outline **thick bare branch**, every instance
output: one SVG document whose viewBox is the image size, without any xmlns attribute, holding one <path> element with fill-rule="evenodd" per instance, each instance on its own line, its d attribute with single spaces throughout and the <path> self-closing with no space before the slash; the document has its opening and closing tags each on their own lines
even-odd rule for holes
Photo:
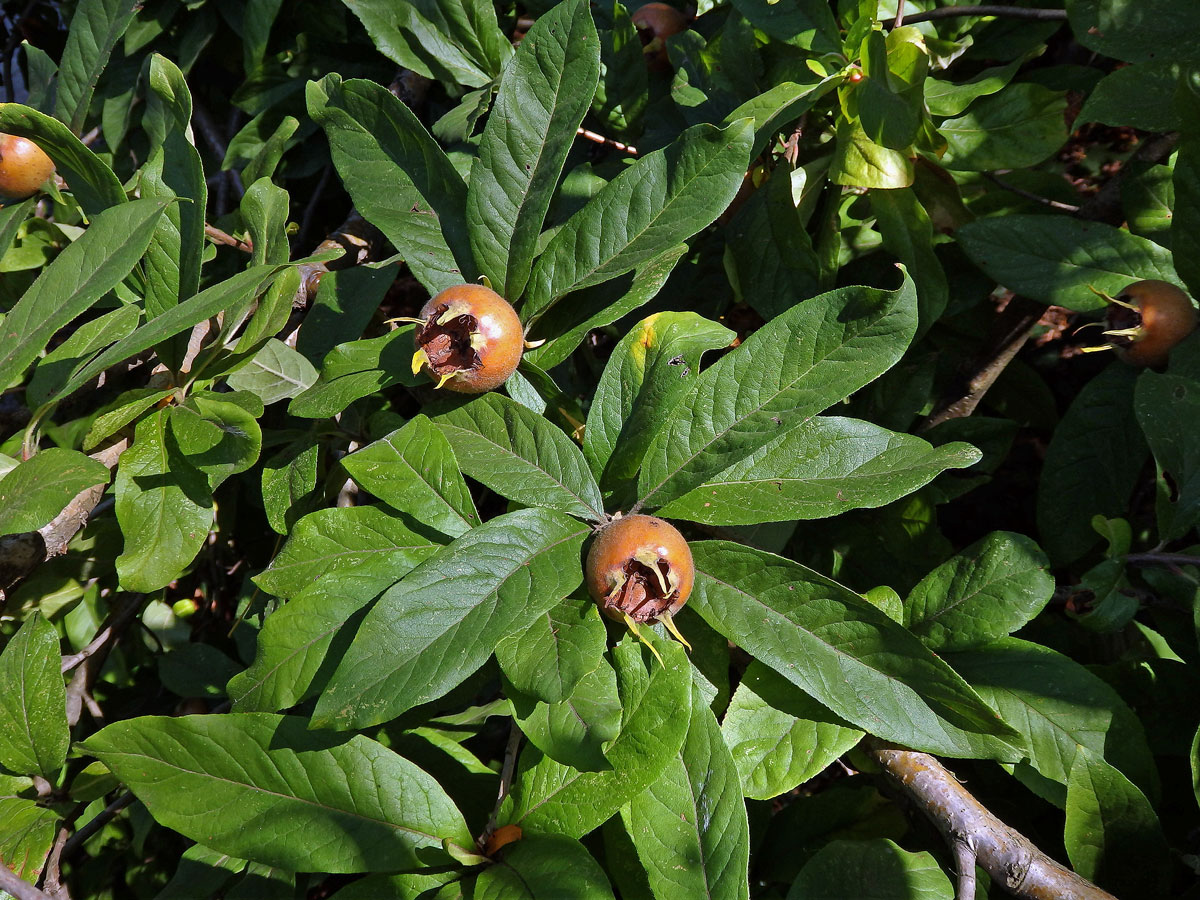
<svg viewBox="0 0 1200 900">
<path fill-rule="evenodd" d="M 959 895 L 963 889 L 961 870 L 970 858 L 973 879 L 973 864 L 976 860 L 995 883 L 1021 900 L 1117 900 L 1113 896 L 1084 879 L 1043 853 L 1028 839 L 1001 821 L 989 811 L 935 758 L 925 753 L 874 745 L 868 747 L 868 752 L 929 818 L 951 846 L 960 867 Z M 965 844 L 969 852 L 958 849 Z"/>
<path fill-rule="evenodd" d="M 4 865 L 0 865 L 0 888 L 19 900 L 53 900 L 50 896 L 18 876 Z"/>
</svg>

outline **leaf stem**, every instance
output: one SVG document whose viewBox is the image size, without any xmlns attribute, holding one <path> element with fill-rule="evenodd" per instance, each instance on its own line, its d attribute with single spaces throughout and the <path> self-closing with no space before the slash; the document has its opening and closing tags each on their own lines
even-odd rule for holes
<svg viewBox="0 0 1200 900">
<path fill-rule="evenodd" d="M 888 29 L 898 27 L 902 24 L 911 24 L 948 18 L 992 16 L 996 17 L 1026 19 L 1040 21 L 1067 21 L 1068 15 L 1065 9 L 1047 9 L 988 4 L 973 6 L 950 6 L 915 14 L 906 18 L 901 15 L 891 20 L 884 20 L 882 24 Z"/>
</svg>

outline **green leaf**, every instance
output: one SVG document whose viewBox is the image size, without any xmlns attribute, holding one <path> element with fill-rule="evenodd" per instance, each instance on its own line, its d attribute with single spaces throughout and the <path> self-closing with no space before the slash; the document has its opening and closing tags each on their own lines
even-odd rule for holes
<svg viewBox="0 0 1200 900">
<path fill-rule="evenodd" d="M 1078 559 L 1101 538 L 1091 526 L 1092 517 L 1099 514 L 1108 518 L 1127 516 L 1129 499 L 1149 452 L 1135 414 L 1134 391 L 1137 374 L 1131 367 L 1113 363 L 1082 388 L 1056 428 L 1046 453 L 1037 493 L 1037 522 L 1042 544 L 1053 562 L 1060 566 Z"/>
<path fill-rule="evenodd" d="M 286 191 L 273 184 L 267 177 L 251 183 L 240 203 L 239 209 L 253 245 L 252 261 L 254 265 L 286 263 L 290 255 L 290 247 L 287 239 L 286 228 L 289 209 L 289 197 Z M 322 286 L 326 277 L 332 277 L 332 273 L 326 273 L 322 280 Z"/>
<path fill-rule="evenodd" d="M 604 771 L 578 771 L 528 748 L 522 753 L 512 789 L 501 810 L 501 821 L 518 825 L 527 833 L 560 833 L 579 838 L 601 825 L 635 796 L 653 784 L 682 745 L 690 720 L 691 682 L 688 662 L 681 645 L 668 641 L 656 641 L 664 661 L 663 665 L 628 638 L 614 649 L 613 658 L 617 672 L 623 712 L 622 730 L 604 753 L 612 768 Z"/>
<path fill-rule="evenodd" d="M 239 395 L 201 392 L 188 397 L 185 405 L 169 409 L 171 429 L 177 447 L 191 465 L 203 472 L 208 480 L 210 491 L 214 491 L 229 477 L 249 469 L 258 459 L 262 444 L 262 432 L 256 418 L 262 415 L 261 404 L 253 411 L 245 409 L 236 399 Z M 249 394 L 240 396 L 258 402 L 258 398 Z"/>
<path fill-rule="evenodd" d="M 814 83 L 799 84 L 785 81 L 774 85 L 763 93 L 741 104 L 725 117 L 724 124 L 728 125 L 739 119 L 749 117 L 754 120 L 755 139 L 751 153 L 752 158 L 757 157 L 765 147 L 787 123 L 794 121 L 810 109 L 822 97 L 843 81 L 839 75 L 832 75 Z"/>
<path fill-rule="evenodd" d="M 948 660 L 978 693 L 1023 733 L 1028 753 L 1028 764 L 1039 775 L 1058 785 L 1065 785 L 1081 747 L 1107 758 L 1151 795 L 1157 796 L 1157 773 L 1139 719 L 1110 686 L 1079 663 L 1048 648 L 1014 638 L 1004 638 L 984 647 L 947 656 Z M 1066 792 L 1044 784 L 1038 792 L 1061 806 Z"/>
<path fill-rule="evenodd" d="M 472 0 L 427 0 L 398 4 L 382 0 L 344 0 L 345 4 L 361 21 L 379 51 L 400 65 L 428 78 L 475 87 L 483 85 L 499 74 L 501 66 L 511 51 L 497 25 L 496 14 L 493 5 Z"/>
<path fill-rule="evenodd" d="M 1130 62 L 1151 62 L 1163 59 L 1186 61 L 1200 61 L 1200 52 L 1190 36 L 1200 29 L 1200 9 L 1186 0 L 1068 0 L 1067 7 L 1071 31 L 1080 44 L 1105 56 Z"/>
<path fill-rule="evenodd" d="M 192 560 L 203 545 L 213 524 L 215 512 L 207 476 L 190 463 L 178 446 L 173 431 L 167 428 L 169 410 L 163 409 L 137 423 L 133 445 L 121 454 L 114 486 L 116 515 L 125 541 L 124 549 L 116 561 L 117 572 L 124 590 L 146 592 L 159 589 L 175 579 Z"/>
<path fill-rule="evenodd" d="M 829 172 L 829 178 L 834 184 L 877 189 L 895 189 L 909 187 L 914 181 L 914 170 L 912 162 L 906 152 L 888 149 L 871 140 L 857 121 L 843 117 L 838 121 L 836 137 L 837 141 Z"/>
<path fill-rule="evenodd" d="M 341 463 L 357 484 L 394 508 L 451 537 L 459 537 L 480 521 L 450 442 L 424 415 L 418 414 L 404 426 L 343 459 Z"/>
<path fill-rule="evenodd" d="M 54 334 L 92 306 L 124 279 L 145 252 L 157 222 L 167 205 L 164 201 L 146 199 L 123 204 L 98 214 L 85 232 L 62 251 L 29 288 L 0 324 L 0 388 L 11 384 L 47 345 Z"/>
<path fill-rule="evenodd" d="M 1172 131 L 1180 129 L 1180 119 L 1173 102 L 1179 71 L 1179 62 L 1172 60 L 1120 68 L 1103 77 L 1088 97 L 1076 120 L 1080 124 L 1095 122 L 1113 126 L 1128 126 L 1149 131 Z"/>
<path fill-rule="evenodd" d="M 603 869 L 578 841 L 563 835 L 531 834 L 507 848 L 497 864 L 485 868 L 476 883 L 473 900 L 553 900 L 557 898 L 571 898 L 575 900 L 612 900 L 613 893 Z"/>
<path fill-rule="evenodd" d="M 448 158 L 413 112 L 381 85 L 358 79 L 343 83 L 338 75 L 329 75 L 319 82 L 310 82 L 307 93 L 309 115 L 326 131 L 335 165 L 359 212 L 381 230 L 403 257 L 419 281 L 432 292 L 475 279 L 475 273 L 465 220 L 466 186 Z"/>
<path fill-rule="evenodd" d="M 739 525 L 829 517 L 857 508 L 882 507 L 921 488 L 946 469 L 969 467 L 980 459 L 980 452 L 966 443 L 951 443 L 935 448 L 919 438 L 890 431 L 860 420 L 820 416 L 791 429 L 659 510 L 662 515 L 715 525 Z"/>
<path fill-rule="evenodd" d="M 298 520 L 321 505 L 323 498 L 317 484 L 321 447 L 315 435 L 306 433 L 285 445 L 273 456 L 265 460 L 262 469 L 262 495 L 265 514 L 273 530 L 282 535 L 289 535 Z"/>
<path fill-rule="evenodd" d="M 56 119 L 17 103 L 5 103 L 0 109 L 0 131 L 35 140 L 39 146 L 54 162 L 57 173 L 63 177 L 86 215 L 93 216 L 109 207 L 125 204 L 126 196 L 120 180 L 102 160 L 79 140 L 69 127 Z"/>
<path fill-rule="evenodd" d="M 913 284 L 906 276 L 901 288 L 892 292 L 860 287 L 842 288 L 807 300 L 758 329 L 741 346 L 704 371 L 691 392 L 679 402 L 652 443 L 643 462 L 638 488 L 644 502 L 655 508 L 684 495 L 710 477 L 743 460 L 781 435 L 874 379 L 901 358 L 916 329 L 916 299 Z"/>
<path fill-rule="evenodd" d="M 56 399 L 73 392 L 105 369 L 192 327 L 237 303 L 256 296 L 268 287 L 282 266 L 256 266 L 217 283 L 137 329 L 133 334 L 117 342 L 74 373 L 70 379 L 51 399 Z M 294 265 L 301 264 L 310 260 L 296 260 Z"/>
<path fill-rule="evenodd" d="M 787 900 L 843 900 L 850 897 L 869 898 L 873 900 L 952 900 L 955 894 L 951 883 L 932 855 L 925 851 L 914 853 L 904 850 L 890 840 L 876 838 L 867 840 L 835 840 L 824 846 L 807 862 L 787 894 Z"/>
<path fill-rule="evenodd" d="M 715 220 L 733 199 L 748 165 L 753 123 L 747 118 L 720 130 L 704 123 L 689 129 L 667 148 L 644 155 L 605 186 L 553 236 L 534 266 L 522 315 L 529 327 L 563 296 L 628 272 L 688 238 Z"/>
<path fill-rule="evenodd" d="M 934 250 L 934 228 L 928 213 L 913 189 L 903 188 L 894 190 L 875 190 L 870 193 L 871 207 L 877 218 L 876 227 L 882 235 L 885 249 L 899 259 L 910 272 L 916 285 L 920 318 L 919 336 L 941 317 L 950 299 L 949 285 L 941 263 Z"/>
<path fill-rule="evenodd" d="M 47 448 L 0 477 L 0 535 L 34 531 L 49 523 L 81 492 L 94 486 L 107 484 L 110 476 L 108 468 L 102 463 L 79 452 L 62 448 Z"/>
<path fill-rule="evenodd" d="M 567 359 L 571 353 L 585 338 L 590 331 L 613 323 L 647 303 L 657 295 L 688 249 L 687 244 L 678 244 L 639 266 L 633 272 L 572 294 L 570 303 L 555 304 L 529 333 L 530 339 L 546 339 L 545 345 L 525 351 L 522 362 L 534 364 L 544 369 L 552 368 Z"/>
<path fill-rule="evenodd" d="M 237 711 L 277 711 L 291 706 L 321 689 L 352 635 L 346 626 L 372 599 L 440 549 L 440 545 L 412 531 L 403 521 L 373 506 L 319 510 L 299 520 L 279 556 L 253 580 L 261 589 L 291 601 L 268 617 L 258 636 L 258 648 L 251 668 L 230 680 L 229 691 Z"/>
<path fill-rule="evenodd" d="M 1134 393 L 1134 412 L 1159 469 L 1157 511 L 1160 540 L 1170 540 L 1184 536 L 1200 518 L 1200 436 L 1190 424 L 1200 420 L 1200 382 L 1175 375 L 1146 372 L 1137 381 Z M 0 496 L 4 491 L 4 484 L 0 481 Z"/>
<path fill-rule="evenodd" d="M 749 825 L 738 773 L 714 716 L 693 685 L 691 715 L 683 745 L 648 789 L 635 795 L 621 814 L 656 896 L 745 900 L 748 896 Z"/>
<path fill-rule="evenodd" d="M 586 0 L 567 0 L 537 19 L 518 47 L 512 63 L 506 68 L 472 167 L 466 202 L 474 260 L 502 295 L 513 300 L 521 296 L 530 271 L 543 221 L 580 123 L 591 104 L 600 72 L 599 41 Z"/>
<path fill-rule="evenodd" d="M 290 403 L 288 409 L 289 414 L 306 418 L 328 418 L 339 414 L 355 400 L 396 384 L 416 385 L 426 378 L 422 375 L 413 376 L 410 368 L 413 350 L 413 326 L 408 325 L 377 338 L 352 341 L 335 346 L 325 358 L 317 382 Z"/>
<path fill-rule="evenodd" d="M 436 542 L 415 532 L 402 519 L 372 505 L 346 508 L 322 509 L 305 516 L 296 524 L 283 548 L 268 568 L 252 579 L 260 588 L 278 597 L 291 598 L 298 596 L 326 577 L 332 578 L 346 593 L 369 597 L 398 580 L 400 576 L 431 555 L 439 546 Z"/>
<path fill-rule="evenodd" d="M 596 604 L 587 598 L 570 597 L 540 616 L 522 631 L 506 636 L 496 644 L 495 654 L 505 676 L 520 692 L 548 703 L 556 703 L 569 699 L 584 677 L 594 671 L 602 664 L 607 642 L 607 633 Z"/>
<path fill-rule="evenodd" d="M 571 695 L 562 701 L 549 704 L 523 694 L 510 684 L 505 683 L 505 693 L 510 700 L 515 721 L 531 743 L 547 757 L 557 762 L 581 771 L 605 771 L 613 768 L 604 755 L 604 749 L 620 732 L 623 711 L 615 672 L 605 658 L 596 668 L 581 678 Z"/>
<path fill-rule="evenodd" d="M 1146 796 L 1120 772 L 1086 749 L 1080 748 L 1071 767 L 1067 793 L 1064 838 L 1067 854 L 1076 873 L 1121 896 L 1166 896 L 1170 878 L 1171 856 L 1158 819 Z"/>
<path fill-rule="evenodd" d="M 605 487 L 613 487 L 635 475 L 642 459 L 670 410 L 693 385 L 700 372 L 700 359 L 705 351 L 728 346 L 736 334 L 723 326 L 690 312 L 666 312 L 655 314 L 641 321 L 615 347 L 597 386 L 583 438 L 583 453 Z"/>
<path fill-rule="evenodd" d="M 306 358 L 279 340 L 271 337 L 254 355 L 227 378 L 228 385 L 235 390 L 252 392 L 266 405 L 297 396 L 312 386 L 318 379 L 318 372 Z"/>
<path fill-rule="evenodd" d="M 70 19 L 70 26 L 60 62 L 57 83 L 55 117 L 68 124 L 73 132 L 80 133 L 84 125 L 95 87 L 117 41 L 122 37 L 140 6 L 135 0 L 81 0 Z"/>
<path fill-rule="evenodd" d="M 444 861 L 443 840 L 467 849 L 474 844 L 462 816 L 434 779 L 416 766 L 366 737 L 329 735 L 308 731 L 304 719 L 252 713 L 171 718 L 143 717 L 113 723 L 88 739 L 83 748 L 103 761 L 149 809 L 156 821 L 216 850 L 285 869 L 332 872 L 392 871 Z"/>
<path fill-rule="evenodd" d="M 954 233 L 965 254 L 990 277 L 1011 290 L 1029 298 L 1082 311 L 1104 308 L 1105 304 L 1089 287 L 1118 297 L 1130 283 L 1145 279 L 1163 280 L 1183 287 L 1175 271 L 1170 252 L 1153 242 L 1105 224 L 1085 221 L 1063 215 L 1027 214 L 977 220 L 961 227 Z"/>
<path fill-rule="evenodd" d="M 1175 250 L 1180 275 L 1195 294 L 1200 286 L 1200 212 L 1200 125 L 1195 121 L 1200 110 L 1200 80 L 1193 71 L 1180 80 L 1179 88 L 1174 92 L 1176 106 L 1180 119 L 1180 138 L 1172 169 L 1172 186 L 1174 202 L 1169 212 L 1171 217 L 1168 235 L 1171 247 Z"/>
<path fill-rule="evenodd" d="M 355 728 L 386 721 L 417 705 L 439 697 L 484 664 L 502 637 L 526 626 L 574 590 L 582 580 L 578 557 L 589 528 L 560 514 L 541 509 L 529 509 L 503 515 L 469 531 L 421 565 L 383 595 L 365 619 L 317 705 L 313 722 L 319 727 Z"/>
<path fill-rule="evenodd" d="M 39 774 L 52 781 L 63 765 L 70 742 L 65 690 L 61 669 L 59 639 L 56 629 L 35 611 L 25 622 L 0 653 L 0 764 L 13 773 L 32 775 Z"/>
<path fill-rule="evenodd" d="M 1053 596 L 1055 584 L 1049 569 L 1049 560 L 1033 540 L 1020 534 L 997 531 L 978 541 L 932 571 L 910 592 L 904 607 L 904 624 L 931 649 L 940 652 L 971 649 L 1015 632 L 1040 612 Z"/>
<path fill-rule="evenodd" d="M 692 542 L 697 573 L 695 589 L 689 603 L 711 626 L 855 726 L 888 741 L 949 756 L 1016 760 L 1021 753 L 1008 743 L 1017 735 L 953 670 L 922 645 L 914 636 L 852 591 L 796 563 L 768 553 L 721 541 Z"/>
<path fill-rule="evenodd" d="M 838 28 L 828 3 L 823 0 L 777 0 L 773 3 L 769 0 L 734 0 L 734 7 L 752 24 L 776 39 L 816 53 L 840 52 L 842 48 Z"/>
<path fill-rule="evenodd" d="M 927 79 L 924 86 L 924 96 L 929 110 L 932 114 L 940 116 L 955 116 L 961 113 L 978 97 L 995 94 L 1006 86 L 1026 60 L 1021 57 L 1004 66 L 987 68 L 966 81 L 957 83 L 933 78 Z"/>
<path fill-rule="evenodd" d="M 518 403 L 495 393 L 488 393 L 433 419 L 447 437 L 463 472 L 500 494 L 524 505 L 545 507 L 597 521 L 603 517 L 603 503 L 599 489 L 581 452 L 567 435 L 544 418 Z"/>
<path fill-rule="evenodd" d="M 314 364 L 319 363 L 337 345 L 360 337 L 394 281 L 395 273 L 390 267 L 374 268 L 368 264 L 324 273 L 316 299 L 300 328 L 296 349 Z"/>
<path fill-rule="evenodd" d="M 40 359 L 26 389 L 26 403 L 33 408 L 38 407 L 70 377 L 71 370 L 93 354 L 115 341 L 124 338 L 134 330 L 140 322 L 141 312 L 137 306 L 126 305 L 79 325 L 69 337 Z"/>
<path fill-rule="evenodd" d="M 59 817 L 54 810 L 45 808 L 33 800 L 11 797 L 0 799 L 0 864 L 31 884 L 36 884 L 57 834 Z"/>
<path fill-rule="evenodd" d="M 937 129 L 950 146 L 942 164 L 953 170 L 982 171 L 1008 168 L 1013 169 L 1033 166 L 1046 160 L 1067 141 L 1065 117 L 1066 95 L 1037 84 L 1024 82 L 1011 85 L 974 103 L 965 115 L 942 122 Z"/>
<path fill-rule="evenodd" d="M 818 774 L 858 743 L 864 732 L 845 725 L 820 704 L 762 663 L 752 660 L 732 698 L 722 723 L 722 733 L 740 777 L 743 792 L 746 798 L 765 800 L 784 794 Z"/>
<path fill-rule="evenodd" d="M 113 402 L 101 408 L 101 414 L 96 416 L 83 440 L 83 451 L 90 451 L 109 437 L 124 428 L 160 401 L 174 394 L 174 388 L 159 390 L 151 388 L 135 388 L 120 394 Z"/>
</svg>

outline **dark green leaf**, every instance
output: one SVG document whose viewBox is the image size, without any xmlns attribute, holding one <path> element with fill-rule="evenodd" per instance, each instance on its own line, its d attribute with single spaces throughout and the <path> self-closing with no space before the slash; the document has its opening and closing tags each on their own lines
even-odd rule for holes
<svg viewBox="0 0 1200 900">
<path fill-rule="evenodd" d="M 1103 55 L 1131 62 L 1151 62 L 1162 59 L 1200 61 L 1200 52 L 1190 36 L 1200 29 L 1200 9 L 1187 0 L 1068 0 L 1067 7 L 1072 34 L 1082 45 Z"/>
<path fill-rule="evenodd" d="M 950 145 L 943 164 L 950 169 L 976 171 L 1033 166 L 1047 159 L 1065 143 L 1067 136 L 1064 114 L 1066 109 L 1065 95 L 1033 83 L 1017 83 L 973 104 L 965 115 L 942 122 L 937 129 Z"/>
<path fill-rule="evenodd" d="M 474 260 L 502 295 L 513 300 L 521 296 L 530 271 L 539 234 L 576 131 L 590 105 L 600 72 L 599 42 L 586 0 L 567 0 L 539 18 L 520 43 L 513 62 L 506 68 L 473 165 L 466 203 Z"/>
<path fill-rule="evenodd" d="M 412 374 L 410 369 L 413 350 L 413 327 L 409 324 L 380 337 L 349 342 L 335 346 L 325 358 L 319 378 L 313 386 L 293 399 L 288 408 L 289 414 L 306 418 L 328 418 L 339 414 L 355 400 L 396 384 L 417 385 L 426 376 Z"/>
<path fill-rule="evenodd" d="M 602 664 L 607 642 L 607 632 L 601 619 L 597 605 L 589 599 L 570 597 L 540 616 L 525 629 L 505 637 L 496 644 L 495 653 L 505 677 L 519 690 L 525 694 L 547 703 L 557 703 L 568 699 L 584 677 L 594 671 Z"/>
<path fill-rule="evenodd" d="M 850 590 L 792 561 L 743 546 L 717 540 L 691 544 L 697 570 L 696 587 L 689 604 L 714 628 L 852 724 L 886 740 L 950 756 L 989 757 L 1015 761 L 1021 752 L 1009 744 L 1017 734 L 956 674 L 906 630 Z"/>
<path fill-rule="evenodd" d="M 971 260 L 997 282 L 1023 296 L 1075 310 L 1101 309 L 1105 304 L 1089 287 L 1118 297 L 1131 282 L 1155 278 L 1183 286 L 1175 273 L 1170 252 L 1150 241 L 1102 223 L 1084 221 L 1064 215 L 1028 214 L 977 220 L 956 230 L 956 238 Z"/>
<path fill-rule="evenodd" d="M 579 842 L 563 835 L 530 834 L 508 848 L 497 864 L 484 869 L 475 885 L 474 900 L 554 900 L 559 897 L 574 900 L 612 900 L 613 893 L 603 869 Z"/>
<path fill-rule="evenodd" d="M 140 6 L 135 0 L 81 0 L 70 19 L 70 26 L 59 66 L 56 96 L 56 118 L 69 124 L 74 133 L 82 132 L 95 87 L 116 43 L 124 33 Z"/>
<path fill-rule="evenodd" d="M 81 492 L 94 486 L 107 484 L 110 474 L 106 465 L 79 452 L 62 448 L 46 448 L 0 477 L 0 535 L 34 531 L 49 523 Z"/>
<path fill-rule="evenodd" d="M 882 235 L 885 249 L 898 258 L 909 270 L 916 285 L 920 318 L 919 334 L 923 334 L 944 312 L 950 298 L 949 286 L 942 265 L 934 251 L 934 228 L 929 216 L 913 189 L 903 188 L 892 190 L 875 190 L 870 193 L 872 209 L 877 217 L 876 227 Z"/>
<path fill-rule="evenodd" d="M 1042 610 L 1054 592 L 1054 580 L 1049 571 L 1049 561 L 1034 541 L 1022 535 L 1009 532 L 993 532 L 930 572 L 909 594 L 904 606 L 904 624 L 929 647 L 938 652 L 970 649 L 1015 632 Z"/>
<path fill-rule="evenodd" d="M 0 656 L 0 764 L 13 773 L 42 776 L 52 781 L 64 763 L 70 739 L 58 636 L 55 627 L 35 612 L 8 642 Z"/>
<path fill-rule="evenodd" d="M 78 326 L 70 336 L 40 359 L 26 389 L 27 404 L 35 408 L 45 402 L 47 398 L 59 390 L 69 377 L 72 370 L 90 356 L 112 343 L 128 336 L 140 323 L 141 311 L 136 305 L 126 305 Z"/>
<path fill-rule="evenodd" d="M 419 414 L 402 427 L 343 459 L 341 463 L 359 485 L 393 507 L 451 537 L 463 535 L 480 520 L 450 444 L 440 430 L 425 416 Z"/>
<path fill-rule="evenodd" d="M 0 329 L 0 387 L 9 385 L 41 352 L 55 333 L 93 305 L 125 277 L 145 252 L 158 221 L 166 206 L 164 201 L 146 199 L 123 204 L 98 214 L 83 235 L 71 244 L 48 266 L 7 315 Z"/>
<path fill-rule="evenodd" d="M 622 816 L 656 896 L 745 900 L 748 896 L 749 823 L 737 770 L 714 716 L 693 685 L 691 716 L 683 745 L 658 778 L 644 791 L 634 795 Z"/>
<path fill-rule="evenodd" d="M 465 221 L 466 187 L 460 175 L 417 117 L 383 86 L 363 80 L 342 81 L 338 75 L 330 75 L 320 81 L 308 84 L 308 112 L 328 135 L 334 162 L 358 210 L 382 231 L 402 255 L 420 282 L 432 292 L 474 279 L 475 274 Z"/>
<path fill-rule="evenodd" d="M 597 521 L 603 516 L 603 503 L 599 489 L 580 450 L 565 433 L 529 409 L 496 393 L 489 393 L 435 418 L 434 422 L 448 438 L 462 471 L 502 495 L 525 505 L 546 507 Z"/>
<path fill-rule="evenodd" d="M 1075 121 L 1079 123 L 1097 122 L 1113 126 L 1128 126 L 1149 131 L 1173 131 L 1180 127 L 1179 117 L 1172 103 L 1178 78 L 1179 63 L 1173 60 L 1119 68 L 1104 77 L 1089 96 Z"/>
<path fill-rule="evenodd" d="M 916 328 L 916 298 L 912 282 L 906 277 L 900 289 L 891 292 L 859 287 L 842 288 L 805 301 L 757 330 L 735 351 L 725 356 L 703 373 L 693 390 L 678 403 L 647 452 L 638 484 L 642 499 L 654 508 L 684 495 L 711 476 L 750 456 L 780 435 L 871 381 L 901 358 Z"/>
<path fill-rule="evenodd" d="M 560 514 L 541 509 L 527 509 L 501 516 L 469 531 L 420 566 L 382 596 L 363 623 L 317 705 L 314 723 L 348 729 L 386 721 L 414 706 L 439 697 L 481 666 L 502 637 L 527 625 L 570 593 L 582 580 L 578 557 L 589 528 Z"/>
<path fill-rule="evenodd" d="M 1125 897 L 1166 896 L 1170 878 L 1170 853 L 1157 816 L 1143 793 L 1116 769 L 1086 749 L 1080 748 L 1071 767 L 1067 793 L 1064 839 L 1068 856 L 1076 872 L 1103 888 Z"/>
<path fill-rule="evenodd" d="M 297 521 L 320 505 L 321 495 L 317 488 L 318 469 L 320 457 L 320 446 L 314 434 L 305 434 L 285 446 L 273 456 L 264 461 L 262 476 L 262 492 L 264 511 L 273 530 L 282 535 L 289 534 Z"/>
<path fill-rule="evenodd" d="M 837 25 L 829 5 L 825 0 L 777 0 L 773 3 L 769 0 L 734 0 L 734 7 L 752 24 L 774 38 L 817 53 L 840 52 L 842 48 Z"/>
<path fill-rule="evenodd" d="M 979 451 L 965 443 L 952 443 L 936 448 L 911 435 L 895 433 L 863 421 L 819 416 L 777 436 L 751 454 L 660 509 L 662 515 L 715 525 L 739 525 L 829 517 L 855 508 L 874 508 L 886 505 L 922 487 L 946 469 L 969 467 L 980 459 Z"/>
<path fill-rule="evenodd" d="M 157 821 L 217 850 L 285 869 L 334 872 L 391 871 L 445 860 L 443 840 L 464 848 L 475 846 L 461 814 L 432 777 L 381 745 L 362 736 L 343 737 L 310 732 L 302 719 L 255 713 L 227 715 L 137 718 L 114 723 L 87 739 L 85 750 L 103 760 L 149 809 Z"/>
<path fill-rule="evenodd" d="M 1147 372 L 1138 379 L 1134 395 L 1134 410 L 1160 472 L 1157 510 L 1160 539 L 1168 540 L 1184 536 L 1200 518 L 1200 436 L 1194 426 L 1200 418 L 1200 382 L 1179 376 Z M 0 481 L 0 494 L 4 493 L 4 483 Z"/>
<path fill-rule="evenodd" d="M 722 733 L 740 777 L 743 793 L 747 798 L 766 800 L 787 792 L 818 774 L 858 743 L 863 733 L 842 723 L 822 705 L 762 663 L 752 660 L 731 700 L 722 722 Z"/>
<path fill-rule="evenodd" d="M 534 267 L 522 316 L 529 326 L 566 294 L 614 278 L 663 253 L 711 223 L 733 199 L 748 164 L 752 135 L 751 120 L 745 119 L 720 130 L 706 124 L 687 129 L 670 147 L 645 155 L 606 185 L 553 236 Z"/>
<path fill-rule="evenodd" d="M 836 840 L 829 843 L 814 855 L 803 868 L 787 894 L 787 900 L 844 900 L 851 897 L 879 900 L 951 900 L 955 895 L 951 883 L 932 855 L 925 851 L 914 853 L 904 850 L 890 840 L 876 838 L 868 840 Z"/>
<path fill-rule="evenodd" d="M 583 771 L 606 771 L 613 768 L 604 755 L 604 748 L 620 733 L 622 712 L 615 671 L 606 659 L 580 680 L 571 695 L 562 701 L 551 703 L 542 702 L 522 694 L 509 684 L 504 688 L 511 702 L 514 719 L 529 741 L 547 757 L 566 766 Z"/>
</svg>

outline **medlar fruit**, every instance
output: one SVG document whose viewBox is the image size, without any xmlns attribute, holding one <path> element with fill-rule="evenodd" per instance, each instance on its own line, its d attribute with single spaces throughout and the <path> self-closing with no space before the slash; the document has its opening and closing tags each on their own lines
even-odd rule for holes
<svg viewBox="0 0 1200 900">
<path fill-rule="evenodd" d="M 465 393 L 482 393 L 500 386 L 510 377 L 519 364 L 524 346 L 522 326 L 514 309 L 503 297 L 488 287 L 477 284 L 462 284 L 445 289 L 429 300 L 420 312 L 414 339 L 416 348 L 412 364 L 414 374 L 423 368 L 442 385 L 453 391 Z"/>
<path fill-rule="evenodd" d="M 1197 323 L 1197 311 L 1187 294 L 1175 285 L 1160 280 L 1143 280 L 1130 285 L 1116 298 L 1103 295 L 1110 305 L 1105 318 L 1105 334 L 1119 358 L 1130 364 L 1139 366 L 1160 367 L 1166 364 L 1170 350 L 1195 330 Z"/>
<path fill-rule="evenodd" d="M 0 132 L 0 203 L 21 201 L 33 196 L 55 171 L 55 166 L 49 157 L 37 144 L 25 138 Z"/>
</svg>

